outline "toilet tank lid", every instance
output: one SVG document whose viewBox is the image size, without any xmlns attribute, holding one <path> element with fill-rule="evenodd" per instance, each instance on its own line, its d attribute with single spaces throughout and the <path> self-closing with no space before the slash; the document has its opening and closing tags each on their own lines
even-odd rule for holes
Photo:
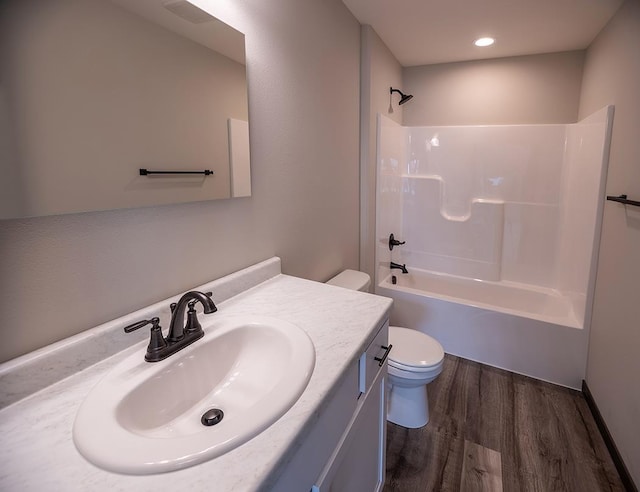
<svg viewBox="0 0 640 492">
<path fill-rule="evenodd" d="M 370 284 L 370 276 L 363 272 L 348 269 L 344 271 L 327 281 L 327 284 L 355 290 L 366 290 Z"/>
</svg>

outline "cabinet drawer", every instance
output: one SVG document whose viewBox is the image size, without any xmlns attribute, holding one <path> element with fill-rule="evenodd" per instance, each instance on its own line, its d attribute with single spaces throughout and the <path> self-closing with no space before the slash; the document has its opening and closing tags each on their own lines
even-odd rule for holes
<svg viewBox="0 0 640 492">
<path fill-rule="evenodd" d="M 362 394 L 367 392 L 380 370 L 386 370 L 386 356 L 390 350 L 388 343 L 389 324 L 387 320 L 380 329 L 374 339 L 362 355 L 359 362 L 359 390 Z"/>
</svg>

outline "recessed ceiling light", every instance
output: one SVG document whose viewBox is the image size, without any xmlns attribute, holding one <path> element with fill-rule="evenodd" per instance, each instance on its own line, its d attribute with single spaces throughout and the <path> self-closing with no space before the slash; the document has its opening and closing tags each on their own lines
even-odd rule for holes
<svg viewBox="0 0 640 492">
<path fill-rule="evenodd" d="M 486 47 L 491 45 L 494 44 L 495 40 L 494 38 L 488 37 L 481 37 L 483 38 L 479 38 L 474 41 L 474 44 L 479 47 Z"/>
</svg>

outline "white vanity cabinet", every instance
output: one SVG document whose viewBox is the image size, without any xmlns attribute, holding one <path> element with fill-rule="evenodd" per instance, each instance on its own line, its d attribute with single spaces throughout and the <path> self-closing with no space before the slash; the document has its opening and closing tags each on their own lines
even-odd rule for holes
<svg viewBox="0 0 640 492">
<path fill-rule="evenodd" d="M 388 352 L 388 320 L 377 331 L 375 337 L 366 350 L 345 376 L 311 432 L 291 462 L 273 490 L 325 492 L 377 492 L 383 489 L 385 475 L 386 421 L 386 391 L 387 365 L 385 356 Z"/>
<path fill-rule="evenodd" d="M 385 390 L 387 370 L 386 355 L 389 351 L 388 342 L 388 321 L 383 326 L 360 359 L 358 368 L 359 404 L 324 470 L 312 488 L 312 492 L 381 491 L 384 484 L 385 474 L 386 438 L 386 394 Z"/>
</svg>

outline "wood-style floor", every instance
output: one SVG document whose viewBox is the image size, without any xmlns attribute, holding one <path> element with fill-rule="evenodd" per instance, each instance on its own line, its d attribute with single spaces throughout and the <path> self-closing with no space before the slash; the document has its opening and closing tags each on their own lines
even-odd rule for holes
<svg viewBox="0 0 640 492">
<path fill-rule="evenodd" d="M 442 373 L 429 387 L 430 423 L 421 429 L 407 429 L 388 423 L 387 440 L 387 462 L 385 492 L 444 492 L 463 491 L 546 492 L 561 491 L 576 492 L 625 491 L 582 393 L 456 357 L 447 355 Z"/>
</svg>

